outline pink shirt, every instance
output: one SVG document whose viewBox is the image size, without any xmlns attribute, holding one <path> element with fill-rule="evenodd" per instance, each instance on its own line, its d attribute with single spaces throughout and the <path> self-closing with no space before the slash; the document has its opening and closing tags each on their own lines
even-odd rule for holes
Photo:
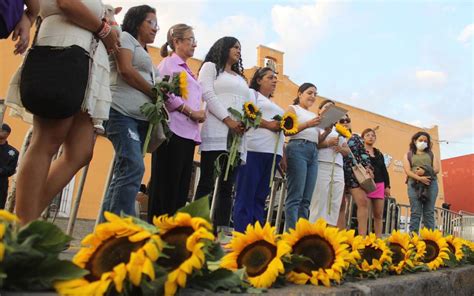
<svg viewBox="0 0 474 296">
<path fill-rule="evenodd" d="M 199 111 L 201 106 L 202 94 L 202 89 L 188 66 L 177 54 L 173 53 L 172 55 L 163 59 L 158 66 L 159 74 L 162 78 L 166 75 L 172 75 L 186 70 L 187 76 L 187 80 L 188 98 L 186 99 L 173 95 L 170 96 L 165 105 L 170 114 L 170 128 L 173 133 L 183 138 L 193 140 L 198 144 L 200 144 L 201 140 L 198 122 L 194 121 L 184 114 L 177 108 L 183 104 L 183 103 L 194 111 Z"/>
</svg>

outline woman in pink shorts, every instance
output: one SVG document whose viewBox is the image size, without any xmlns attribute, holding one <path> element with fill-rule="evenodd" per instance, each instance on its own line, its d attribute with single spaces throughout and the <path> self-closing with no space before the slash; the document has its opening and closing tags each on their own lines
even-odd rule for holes
<svg viewBox="0 0 474 296">
<path fill-rule="evenodd" d="M 384 204 L 384 197 L 390 197 L 390 184 L 389 175 L 385 163 L 383 154 L 378 149 L 373 146 L 376 140 L 376 134 L 374 130 L 369 127 L 362 132 L 362 136 L 366 150 L 369 155 L 372 166 L 374 170 L 374 180 L 376 184 L 376 190 L 366 195 L 371 201 L 374 220 L 374 231 L 377 237 L 381 237 L 382 232 Z"/>
</svg>

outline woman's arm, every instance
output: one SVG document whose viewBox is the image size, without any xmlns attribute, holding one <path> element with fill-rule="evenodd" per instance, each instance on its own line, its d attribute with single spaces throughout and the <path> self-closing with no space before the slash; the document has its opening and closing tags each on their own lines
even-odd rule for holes
<svg viewBox="0 0 474 296">
<path fill-rule="evenodd" d="M 408 154 L 405 154 L 403 161 L 403 167 L 405 172 L 407 176 L 417 181 L 419 181 L 426 185 L 430 185 L 431 179 L 430 181 L 430 177 L 424 176 L 419 176 L 412 171 L 410 163 L 408 159 Z"/>
<path fill-rule="evenodd" d="M 438 174 L 440 170 L 439 159 L 436 154 L 433 153 L 433 170 L 435 174 Z"/>
<path fill-rule="evenodd" d="M 321 117 L 317 116 L 316 117 L 308 121 L 301 123 L 298 122 L 298 129 L 296 133 L 295 134 L 299 133 L 308 128 L 314 127 L 315 126 L 320 123 L 320 118 Z M 290 107 L 284 112 L 287 113 L 292 113 L 296 115 L 294 108 L 293 108 L 291 104 Z M 286 134 L 284 134 L 287 136 L 290 136 Z"/>
<path fill-rule="evenodd" d="M 280 126 L 280 122 L 275 120 L 268 121 L 264 119 L 261 119 L 261 121 L 259 127 L 267 129 L 273 132 L 278 132 L 281 130 Z"/>
<path fill-rule="evenodd" d="M 133 53 L 132 51 L 128 49 L 122 48 L 115 56 L 116 61 L 117 65 L 117 69 L 118 73 L 127 84 L 136 89 L 142 92 L 154 100 L 155 100 L 155 95 L 152 90 L 152 85 L 144 79 L 132 65 Z"/>
<path fill-rule="evenodd" d="M 12 40 L 17 42 L 15 46 L 14 54 L 21 54 L 25 52 L 28 47 L 30 39 L 30 29 L 33 23 L 34 23 L 39 11 L 39 4 L 38 0 L 26 0 L 25 3 L 27 7 L 22 16 L 20 20 L 16 25 L 13 31 Z"/>
</svg>

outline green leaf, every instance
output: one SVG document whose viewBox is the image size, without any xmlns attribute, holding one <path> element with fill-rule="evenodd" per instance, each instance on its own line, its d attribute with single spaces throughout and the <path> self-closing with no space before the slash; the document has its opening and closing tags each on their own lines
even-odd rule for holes
<svg viewBox="0 0 474 296">
<path fill-rule="evenodd" d="M 198 290 L 204 291 L 209 290 L 215 292 L 223 290 L 232 290 L 236 288 L 244 289 L 244 284 L 238 273 L 225 269 L 220 268 L 212 272 L 204 273 L 202 275 L 194 277 L 188 283 L 187 287 Z"/>
<path fill-rule="evenodd" d="M 133 216 L 123 215 L 124 216 L 131 217 L 133 222 L 139 226 L 152 233 L 157 233 L 158 231 L 158 230 L 154 225 L 150 224 L 147 222 L 143 220 Z"/>
<path fill-rule="evenodd" d="M 231 107 L 229 107 L 228 110 L 229 113 L 233 116 L 235 120 L 240 121 L 244 120 L 243 119 L 243 115 L 237 110 Z"/>
<path fill-rule="evenodd" d="M 57 254 L 62 251 L 67 247 L 67 243 L 71 241 L 73 238 L 65 234 L 59 227 L 55 225 L 45 221 L 41 221 L 37 220 L 32 222 L 21 228 L 17 238 L 19 243 L 26 240 L 31 236 L 40 236 L 34 241 L 33 247 L 43 252 Z"/>
<path fill-rule="evenodd" d="M 275 115 L 272 119 L 276 121 L 280 121 L 284 118 L 282 116 L 277 114 L 278 115 Z"/>
<path fill-rule="evenodd" d="M 178 212 L 187 213 L 191 215 L 193 217 L 200 217 L 205 219 L 210 222 L 210 217 L 209 200 L 209 196 L 204 196 L 190 203 L 184 207 L 178 210 Z"/>
<path fill-rule="evenodd" d="M 285 273 L 288 273 L 307 261 L 311 262 L 313 261 L 309 258 L 301 255 L 294 254 L 289 255 L 291 256 L 286 256 L 282 257 L 283 265 L 284 263 Z"/>
<path fill-rule="evenodd" d="M 221 245 L 219 242 L 214 242 L 205 240 L 206 247 L 203 249 L 205 250 L 206 260 L 208 262 L 216 262 L 220 260 L 225 254 Z"/>
</svg>

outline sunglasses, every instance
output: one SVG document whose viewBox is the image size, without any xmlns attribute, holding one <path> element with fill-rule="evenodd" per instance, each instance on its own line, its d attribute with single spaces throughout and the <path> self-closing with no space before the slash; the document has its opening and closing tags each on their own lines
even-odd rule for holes
<svg viewBox="0 0 474 296">
<path fill-rule="evenodd" d="M 348 118 L 343 118 L 345 119 L 340 119 L 339 122 L 340 124 L 351 123 L 351 120 Z"/>
</svg>

